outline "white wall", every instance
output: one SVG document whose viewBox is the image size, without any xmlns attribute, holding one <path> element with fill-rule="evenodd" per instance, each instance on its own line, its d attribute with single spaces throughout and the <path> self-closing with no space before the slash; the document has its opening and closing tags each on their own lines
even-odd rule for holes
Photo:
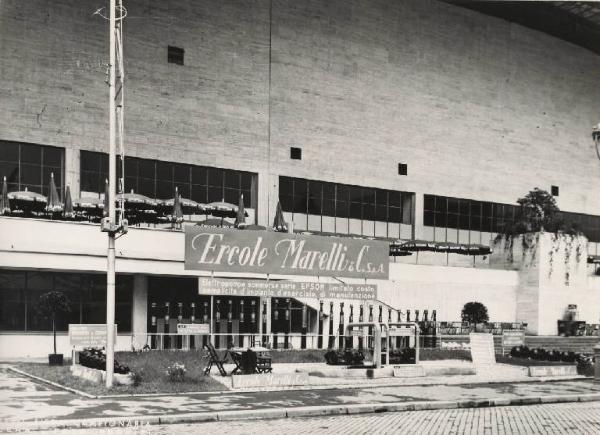
<svg viewBox="0 0 600 435">
<path fill-rule="evenodd" d="M 24 359 L 25 358 L 32 358 L 47 357 L 47 355 L 53 353 L 53 342 L 52 333 L 44 334 L 26 334 L 4 333 L 0 335 L 0 360 L 4 360 L 14 358 Z M 57 353 L 61 353 L 66 357 L 70 357 L 72 348 L 69 345 L 69 338 L 67 333 L 57 333 Z M 127 351 L 131 350 L 131 337 L 128 333 L 127 335 L 118 335 L 115 347 L 115 351 Z"/>
</svg>

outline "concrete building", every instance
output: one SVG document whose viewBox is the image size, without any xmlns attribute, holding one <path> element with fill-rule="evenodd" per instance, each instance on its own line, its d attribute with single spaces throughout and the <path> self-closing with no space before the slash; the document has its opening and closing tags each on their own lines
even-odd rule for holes
<svg viewBox="0 0 600 435">
<path fill-rule="evenodd" d="M 517 200 L 535 187 L 551 191 L 568 220 L 578 222 L 586 240 L 577 242 L 577 258 L 600 255 L 600 166 L 590 134 L 600 115 L 600 59 L 598 51 L 577 40 L 533 28 L 527 23 L 442 1 L 304 1 L 278 0 L 137 2 L 128 0 L 124 31 L 126 124 L 125 190 L 163 199 L 171 197 L 175 185 L 183 196 L 202 203 L 223 200 L 237 204 L 242 193 L 251 222 L 269 227 L 279 200 L 294 230 L 379 238 L 489 245 L 514 218 Z M 0 8 L 0 176 L 6 175 L 9 191 L 30 189 L 47 195 L 49 174 L 53 172 L 60 191 L 69 186 L 73 196 L 103 196 L 106 173 L 108 25 L 98 4 L 71 0 L 4 0 Z M 437 310 L 438 320 L 459 321 L 461 306 L 472 299 L 487 304 L 492 322 L 528 322 L 531 333 L 556 334 L 556 321 L 568 304 L 579 304 L 582 321 L 600 323 L 600 280 L 591 266 L 574 264 L 570 282 L 539 272 L 535 284 L 520 266 L 506 263 L 504 247 L 487 258 L 427 253 L 390 260 L 390 280 L 378 283 L 381 305 L 397 310 Z M 36 345 L 40 334 L 47 334 L 47 325 L 34 315 L 35 296 L 47 289 L 66 289 L 76 296 L 79 306 L 68 323 L 102 323 L 105 235 L 93 224 L 4 217 L 0 219 L 0 355 L 48 353 Z M 133 229 L 117 243 L 119 283 L 117 315 L 122 349 L 131 346 L 131 332 L 145 334 L 150 324 L 152 303 L 190 303 L 197 294 L 197 273 L 183 269 L 182 232 L 146 227 Z M 558 6 L 551 14 L 576 22 L 585 18 Z M 318 301 L 310 301 L 311 332 L 315 326 Z M 585 23 L 598 33 L 598 25 L 591 16 Z M 302 315 L 302 307 L 296 306 L 290 316 Z M 537 266 L 545 260 L 540 247 Z"/>
</svg>

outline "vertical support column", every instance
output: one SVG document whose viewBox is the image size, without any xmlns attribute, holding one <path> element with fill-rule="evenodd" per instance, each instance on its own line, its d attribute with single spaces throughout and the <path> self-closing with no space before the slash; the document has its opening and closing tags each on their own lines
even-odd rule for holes
<svg viewBox="0 0 600 435">
<path fill-rule="evenodd" d="M 146 336 L 147 332 L 148 316 L 148 280 L 146 275 L 134 274 L 133 289 L 132 329 L 132 346 L 136 349 L 140 349 L 146 344 L 150 345 L 149 341 Z"/>
<path fill-rule="evenodd" d="M 340 349 L 344 349 L 345 347 L 345 341 L 344 320 L 344 302 L 340 302 L 340 308 L 339 329 L 339 345 Z"/>
<path fill-rule="evenodd" d="M 596 383 L 600 383 L 600 344 L 599 344 L 594 347 L 595 361 L 595 369 L 594 382 Z"/>
<path fill-rule="evenodd" d="M 261 297 L 259 311 L 260 309 L 260 332 L 262 335 L 261 341 L 263 346 L 266 347 L 269 342 L 269 336 L 272 330 L 271 325 L 271 297 Z"/>
<path fill-rule="evenodd" d="M 306 346 L 307 336 L 306 336 L 308 328 L 307 308 L 306 304 L 303 303 L 302 308 L 302 328 L 301 345 L 301 349 L 306 349 Z"/>
<path fill-rule="evenodd" d="M 65 160 L 64 175 L 65 173 L 64 185 L 70 187 L 71 194 L 73 198 L 80 197 L 81 190 L 80 179 L 80 149 L 65 148 Z"/>
<path fill-rule="evenodd" d="M 413 228 L 413 233 L 414 239 L 423 239 L 424 219 L 423 213 L 424 203 L 424 193 L 415 192 L 414 199 L 413 214 L 414 224 Z"/>
<path fill-rule="evenodd" d="M 323 310 L 323 300 L 319 301 L 319 307 L 320 305 L 318 316 L 318 335 L 317 348 L 322 350 L 323 346 L 323 319 L 324 315 Z"/>
<path fill-rule="evenodd" d="M 330 301 L 330 306 L 329 327 L 329 334 L 328 349 L 332 349 L 334 347 L 335 343 L 334 344 L 335 339 L 334 332 L 334 322 L 333 324 L 334 315 L 333 311 L 334 307 L 334 303 Z"/>
</svg>

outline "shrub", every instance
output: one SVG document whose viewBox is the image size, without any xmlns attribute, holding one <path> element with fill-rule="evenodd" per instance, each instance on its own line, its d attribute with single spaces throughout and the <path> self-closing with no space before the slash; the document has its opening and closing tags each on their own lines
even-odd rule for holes
<svg viewBox="0 0 600 435">
<path fill-rule="evenodd" d="M 100 349 L 92 348 L 87 348 L 79 353 L 79 364 L 83 366 L 91 368 L 106 371 L 106 357 L 104 351 Z M 114 373 L 121 374 L 127 374 L 131 371 L 128 366 L 119 364 L 115 358 L 114 363 Z"/>
<path fill-rule="evenodd" d="M 331 350 L 327 352 L 324 356 L 327 364 L 334 365 L 358 365 L 362 364 L 364 360 L 364 356 L 361 350 L 354 349 L 342 349 L 338 350 Z"/>
<path fill-rule="evenodd" d="M 171 382 L 180 382 L 184 381 L 187 370 L 183 364 L 175 363 L 168 367 L 167 368 L 166 373 L 168 377 Z"/>
<path fill-rule="evenodd" d="M 461 314 L 462 320 L 471 324 L 475 324 L 487 322 L 489 319 L 487 308 L 482 303 L 478 302 L 469 302 L 464 305 Z"/>
<path fill-rule="evenodd" d="M 133 372 L 130 373 L 133 382 L 133 386 L 136 387 L 140 386 L 143 380 L 143 372 L 141 368 L 139 371 Z"/>
</svg>

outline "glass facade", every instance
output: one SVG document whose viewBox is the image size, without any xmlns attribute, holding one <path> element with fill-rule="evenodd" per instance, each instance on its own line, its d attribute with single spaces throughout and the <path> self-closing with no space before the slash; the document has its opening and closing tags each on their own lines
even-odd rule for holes
<svg viewBox="0 0 600 435">
<path fill-rule="evenodd" d="M 4 331 L 27 332 L 45 332 L 53 330 L 50 320 L 42 318 L 38 312 L 37 306 L 40 296 L 44 293 L 51 291 L 60 291 L 66 294 L 70 302 L 71 311 L 60 317 L 56 326 L 58 331 L 68 331 L 68 323 L 106 323 L 106 276 L 102 274 L 92 274 L 52 272 L 0 270 L 0 330 Z M 133 280 L 132 276 L 118 275 L 116 282 L 116 305 L 115 314 L 119 332 L 130 332 L 132 320 L 132 296 Z"/>
<path fill-rule="evenodd" d="M 414 217 L 413 213 L 414 193 L 334 183 L 281 176 L 279 180 L 279 198 L 283 211 L 291 214 L 295 229 L 381 237 L 397 238 L 402 237 L 411 238 Z M 407 231 L 403 236 L 402 230 Z"/>
<path fill-rule="evenodd" d="M 200 166 L 131 157 L 125 157 L 125 192 L 134 191 L 152 198 L 169 199 L 173 197 L 176 186 L 181 196 L 202 203 L 207 203 L 224 200 L 230 203 L 237 204 L 242 193 L 245 207 L 254 208 L 257 174 L 249 172 Z M 81 151 L 81 191 L 86 192 L 104 193 L 105 180 L 108 176 L 108 155 L 104 153 Z M 117 166 L 118 178 L 121 172 L 119 163 Z"/>
<path fill-rule="evenodd" d="M 6 175 L 9 192 L 27 190 L 47 195 L 49 194 L 49 184 L 52 172 L 54 175 L 55 183 L 59 193 L 62 197 L 64 182 L 64 148 L 6 141 L 0 141 L 0 178 Z"/>
</svg>

